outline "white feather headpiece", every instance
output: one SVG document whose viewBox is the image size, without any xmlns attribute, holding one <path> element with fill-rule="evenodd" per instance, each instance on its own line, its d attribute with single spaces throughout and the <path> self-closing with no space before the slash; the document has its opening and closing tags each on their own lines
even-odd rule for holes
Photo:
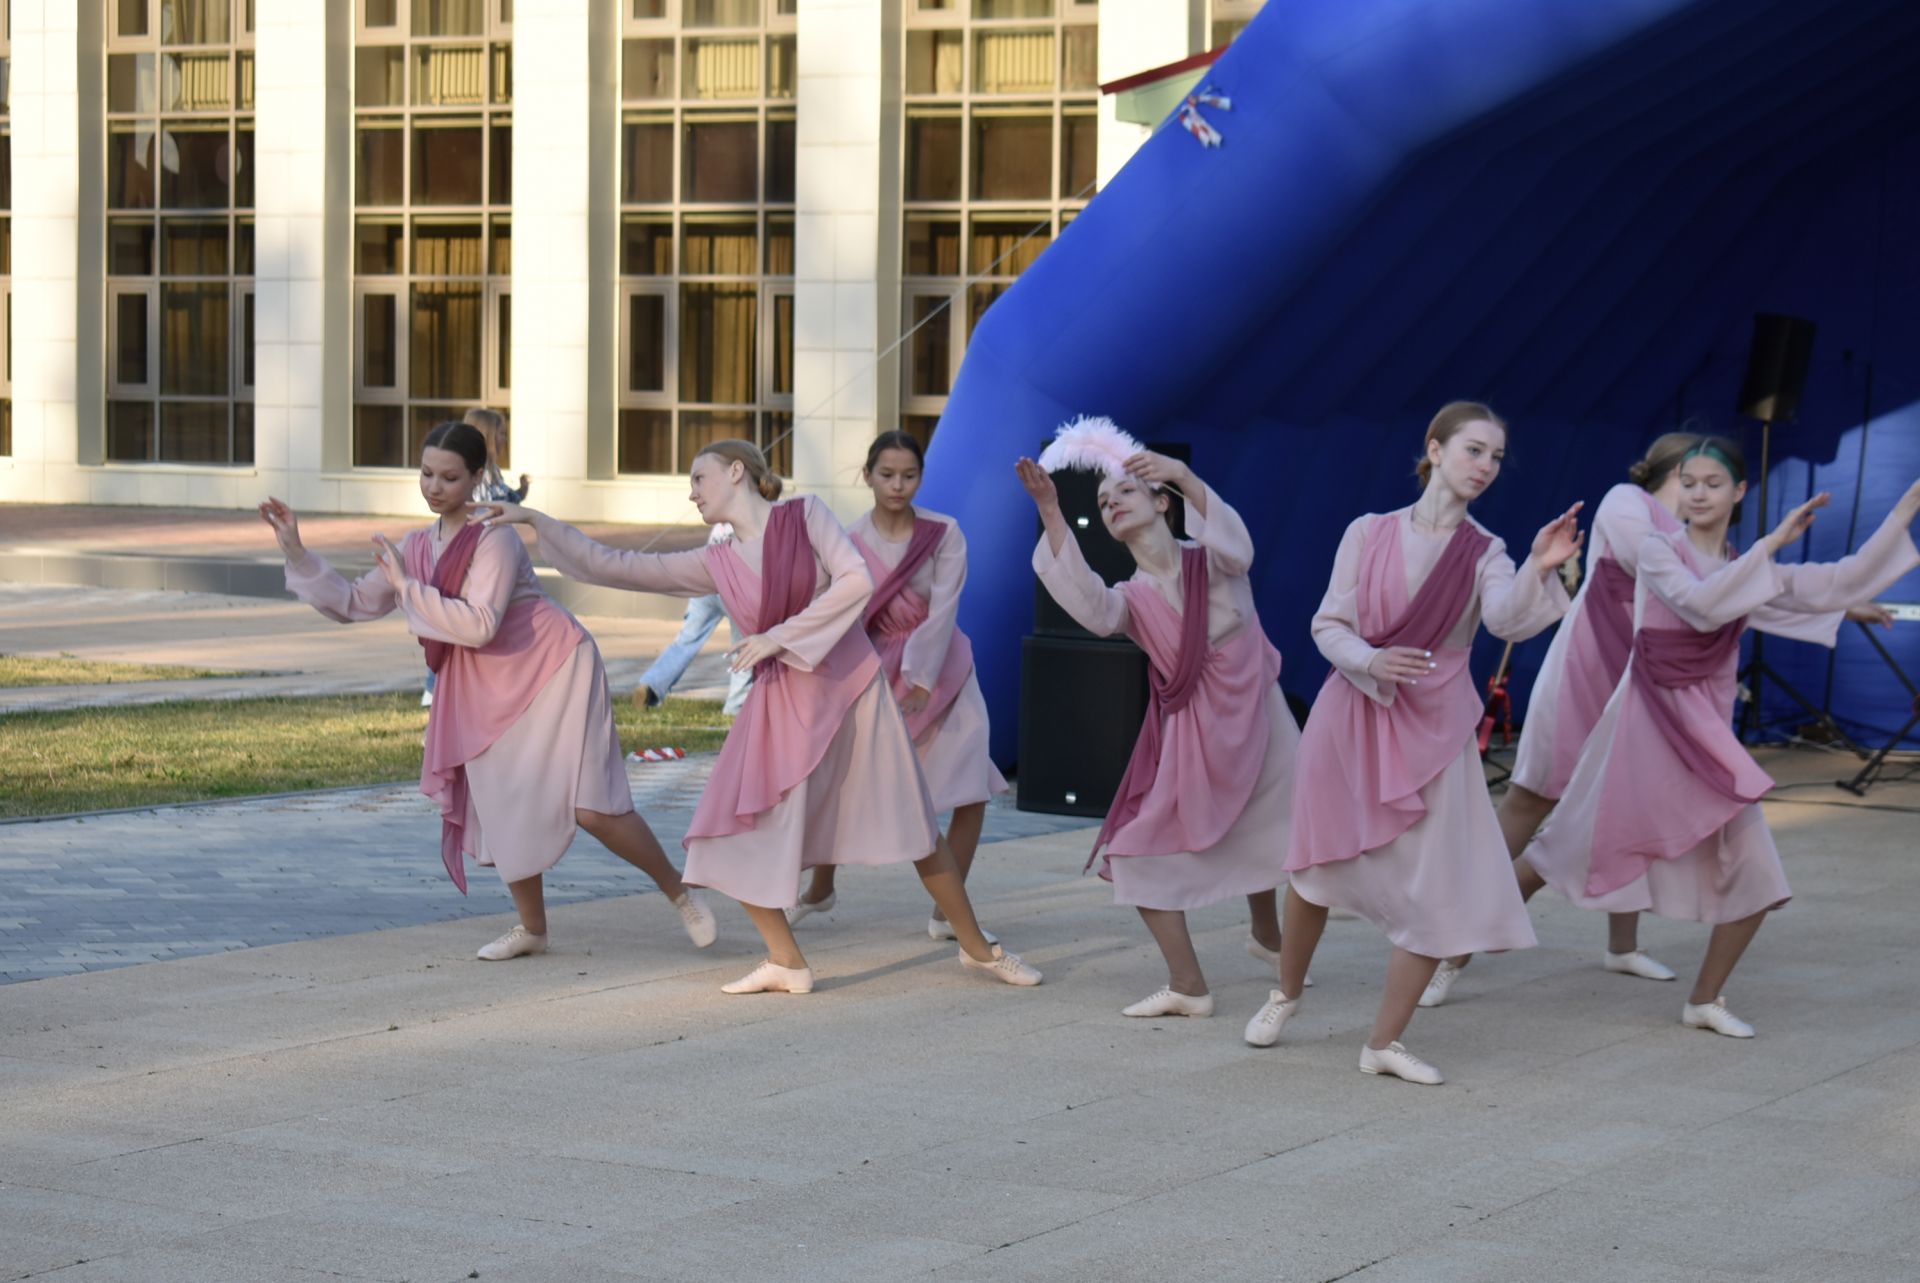
<svg viewBox="0 0 1920 1283">
<path fill-rule="evenodd" d="M 1116 478 L 1125 476 L 1125 461 L 1142 450 L 1141 444 L 1107 417 L 1082 415 L 1057 428 L 1055 440 L 1044 449 L 1038 460 L 1040 466 L 1050 472 L 1066 469 L 1094 471 Z"/>
</svg>

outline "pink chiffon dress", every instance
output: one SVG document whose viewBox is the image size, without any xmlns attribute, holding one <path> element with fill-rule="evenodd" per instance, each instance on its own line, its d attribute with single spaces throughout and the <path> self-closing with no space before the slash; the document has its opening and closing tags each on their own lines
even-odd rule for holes
<svg viewBox="0 0 1920 1283">
<path fill-rule="evenodd" d="M 1298 729 L 1277 684 L 1282 660 L 1260 626 L 1248 573 L 1254 553 L 1250 535 L 1238 514 L 1208 487 L 1204 515 L 1189 504 L 1181 573 L 1163 577 L 1140 570 L 1118 587 L 1106 587 L 1069 539 L 1057 555 L 1043 535 L 1032 562 L 1046 590 L 1079 623 L 1097 636 L 1127 635 L 1146 652 L 1159 681 L 1171 677 L 1187 658 L 1191 684 L 1184 704 L 1142 734 L 1158 733 L 1158 757 L 1128 813 L 1113 813 L 1101 834 L 1102 875 L 1112 882 L 1116 904 L 1181 911 L 1278 888 L 1283 881 Z M 1183 636 L 1204 610 L 1204 655 L 1186 656 Z M 1204 597 L 1195 589 L 1201 576 L 1206 580 Z"/>
<path fill-rule="evenodd" d="M 429 714 L 428 740 L 464 744 L 465 814 L 445 815 L 453 794 L 423 770 L 423 790 L 440 802 L 449 828 L 459 830 L 458 849 L 511 884 L 542 873 L 559 861 L 575 839 L 577 809 L 617 815 L 635 810 L 613 719 L 611 696 L 600 654 L 588 632 L 540 589 L 524 542 L 509 528 L 482 532 L 459 597 L 444 597 L 428 581 L 451 541 L 438 538 L 439 523 L 408 533 L 400 549 L 411 578 L 398 593 L 378 568 L 350 583 L 311 550 L 285 570 L 288 590 L 327 617 L 345 623 L 378 619 L 399 608 L 415 636 L 454 645 L 460 696 L 436 700 Z"/>
<path fill-rule="evenodd" d="M 685 597 L 717 593 L 744 634 L 768 636 L 785 649 L 759 668 L 746 704 L 733 725 L 686 836 L 686 880 L 756 906 L 787 909 L 797 904 L 803 871 L 819 863 L 877 865 L 919 860 L 936 850 L 935 815 L 909 732 L 860 618 L 873 589 L 866 563 L 832 514 L 813 496 L 775 506 L 792 509 L 791 536 L 807 557 L 813 594 L 802 610 L 766 626 L 762 577 L 776 523 L 759 540 L 730 539 L 695 550 L 658 554 L 623 551 L 601 545 L 565 523 L 540 514 L 533 518 L 542 554 L 561 574 L 587 583 Z"/>
<path fill-rule="evenodd" d="M 1640 546 L 1648 534 L 1677 532 L 1683 524 L 1648 492 L 1635 484 L 1619 484 L 1609 490 L 1596 510 L 1591 529 L 1585 580 L 1555 635 L 1532 687 L 1511 781 L 1545 799 L 1558 799 L 1565 790 L 1581 751 L 1625 671 L 1632 644 L 1635 584 Z"/>
<path fill-rule="evenodd" d="M 1905 525 L 1888 520 L 1857 553 L 1834 563 L 1780 565 L 1761 544 L 1732 560 L 1706 557 L 1681 532 L 1649 535 L 1640 548 L 1633 657 L 1576 766 L 1561 802 L 1524 854 L 1544 880 L 1578 906 L 1610 912 L 1650 912 L 1669 918 L 1715 924 L 1734 922 L 1785 903 L 1792 896 L 1779 855 L 1757 800 L 1774 785 L 1732 731 L 1740 632 L 1746 628 L 1833 646 L 1846 607 L 1865 601 L 1920 563 L 1920 555 Z"/>
<path fill-rule="evenodd" d="M 1449 537 L 1416 531 L 1409 508 L 1357 518 L 1342 536 L 1329 586 L 1311 627 L 1317 646 L 1333 666 L 1308 719 L 1296 783 L 1289 871 L 1293 891 L 1317 906 L 1343 908 L 1371 921 L 1398 947 L 1429 958 L 1530 947 L 1536 942 L 1486 786 L 1474 733 L 1484 704 L 1467 667 L 1471 644 L 1482 622 L 1497 637 L 1518 642 L 1537 634 L 1563 615 L 1570 603 L 1557 575 L 1545 573 L 1529 558 L 1518 571 L 1499 540 L 1470 518 Z M 1428 617 L 1434 671 L 1416 684 L 1379 684 L 1367 670 L 1379 648 L 1414 643 L 1390 639 L 1397 625 L 1420 613 Z M 1422 594 L 1431 576 L 1436 596 Z"/>
<path fill-rule="evenodd" d="M 988 754 L 988 711 L 976 677 L 970 641 L 956 625 L 960 593 L 967 576 L 966 541 L 957 521 L 948 516 L 917 508 L 917 522 L 938 526 L 926 536 L 938 541 L 894 594 L 876 610 L 868 607 L 866 627 L 896 698 L 903 699 L 916 687 L 932 692 L 927 705 L 906 720 L 936 813 L 985 801 L 1009 788 Z M 876 586 L 886 583 L 914 547 L 914 540 L 891 541 L 880 535 L 868 513 L 856 520 L 848 535 L 865 560 Z"/>
</svg>

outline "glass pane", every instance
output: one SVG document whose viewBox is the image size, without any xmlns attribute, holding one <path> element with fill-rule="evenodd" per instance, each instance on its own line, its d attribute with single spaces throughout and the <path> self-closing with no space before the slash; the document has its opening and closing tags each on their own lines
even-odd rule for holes
<svg viewBox="0 0 1920 1283">
<path fill-rule="evenodd" d="M 413 145 L 412 199 L 419 204 L 479 204 L 482 200 L 482 131 L 478 120 L 464 117 L 447 120 L 416 118 L 412 125 Z"/>
<path fill-rule="evenodd" d="M 234 243 L 234 275 L 249 278 L 255 271 L 255 223 L 250 217 L 235 220 Z"/>
<path fill-rule="evenodd" d="M 689 27 L 750 27 L 760 25 L 760 0 L 683 0 L 682 10 L 683 24 Z"/>
<path fill-rule="evenodd" d="M 113 122 L 109 124 L 107 166 L 108 207 L 114 209 L 151 209 L 154 205 L 154 184 L 152 160 L 156 140 L 153 129 L 128 122 Z"/>
<path fill-rule="evenodd" d="M 488 179 L 489 199 L 495 205 L 510 205 L 512 200 L 512 123 L 497 121 L 489 126 L 489 175 Z"/>
<path fill-rule="evenodd" d="M 1050 93 L 1055 85 L 1054 60 L 1054 32 L 1050 29 L 1033 30 L 987 31 L 976 34 L 974 86 L 981 93 Z"/>
<path fill-rule="evenodd" d="M 151 112 L 157 109 L 156 62 L 153 54 L 111 54 L 107 60 L 107 104 L 109 112 Z"/>
<path fill-rule="evenodd" d="M 938 424 L 938 415 L 902 415 L 900 428 L 918 439 L 924 447 L 930 443 Z"/>
<path fill-rule="evenodd" d="M 108 226 L 108 271 L 110 275 L 152 275 L 154 268 L 154 228 L 150 219 L 114 220 Z"/>
<path fill-rule="evenodd" d="M 624 203 L 664 203 L 673 201 L 672 125 L 664 121 L 630 121 L 624 125 L 624 144 L 622 152 L 622 199 Z"/>
<path fill-rule="evenodd" d="M 396 295 L 369 293 L 363 296 L 362 315 L 362 383 L 366 387 L 389 388 L 397 386 L 398 366 L 396 309 L 398 301 Z"/>
<path fill-rule="evenodd" d="M 465 407 L 448 405 L 432 406 L 412 406 L 407 417 L 407 441 L 405 453 L 408 467 L 417 467 L 422 455 L 425 439 L 438 424 L 461 419 Z"/>
<path fill-rule="evenodd" d="M 960 169 L 961 123 L 957 116 L 910 116 L 907 123 L 905 193 L 908 200 L 959 200 L 961 195 Z"/>
<path fill-rule="evenodd" d="M 114 7 L 116 18 L 116 32 L 121 36 L 144 36 L 148 34 L 148 0 L 116 0 Z"/>
<path fill-rule="evenodd" d="M 492 221 L 488 271 L 492 274 L 504 276 L 511 274 L 511 219 L 495 217 Z"/>
<path fill-rule="evenodd" d="M 135 386 L 146 385 L 149 379 L 148 296 L 144 293 L 122 293 L 115 295 L 114 363 L 115 381 L 123 385 Z"/>
<path fill-rule="evenodd" d="M 251 111 L 255 106 L 255 56 L 249 53 L 237 54 L 236 67 L 238 105 L 241 109 Z"/>
<path fill-rule="evenodd" d="M 666 13 L 666 0 L 630 0 L 629 8 L 631 16 L 636 20 L 662 19 Z"/>
<path fill-rule="evenodd" d="M 229 393 L 231 340 L 229 288 L 225 283 L 179 284 L 162 284 L 160 296 L 160 390 L 163 394 L 223 396 Z"/>
<path fill-rule="evenodd" d="M 163 44 L 225 44 L 231 40 L 231 0 L 160 0 L 160 37 Z"/>
<path fill-rule="evenodd" d="M 1043 18 L 1052 16 L 1054 7 L 1053 0 L 973 0 L 973 16 L 977 19 Z"/>
<path fill-rule="evenodd" d="M 683 199 L 688 202 L 753 202 L 757 199 L 758 157 L 758 123 L 754 121 L 688 121 L 683 125 Z"/>
<path fill-rule="evenodd" d="M 793 99 L 796 95 L 797 69 L 797 42 L 795 36 L 770 36 L 768 42 L 767 97 L 775 99 Z"/>
<path fill-rule="evenodd" d="M 485 30 L 485 0 L 412 0 L 413 32 L 415 36 L 439 36 L 482 35 Z"/>
<path fill-rule="evenodd" d="M 975 199 L 1046 199 L 1052 195 L 1052 119 L 1046 116 L 975 116 L 973 123 L 973 195 Z"/>
<path fill-rule="evenodd" d="M 161 406 L 161 429 L 159 459 L 166 462 L 227 463 L 231 461 L 228 437 L 228 406 L 227 402 L 199 403 L 168 402 Z"/>
<path fill-rule="evenodd" d="M 792 438 L 793 414 L 785 412 L 768 412 L 760 415 L 762 433 L 760 443 L 768 459 L 769 465 L 775 473 L 784 476 L 792 476 Z"/>
<path fill-rule="evenodd" d="M 773 335 L 768 390 L 770 395 L 792 396 L 794 389 L 794 297 L 790 292 L 771 295 Z"/>
<path fill-rule="evenodd" d="M 750 410 L 728 410 L 708 411 L 682 410 L 679 415 L 678 441 L 681 460 L 689 467 L 700 450 L 714 442 L 730 439 L 754 440 L 756 415 Z"/>
<path fill-rule="evenodd" d="M 487 65 L 485 47 L 472 45 L 448 47 L 415 47 L 412 101 L 418 105 L 455 106 L 474 106 L 483 104 L 487 97 Z"/>
<path fill-rule="evenodd" d="M 389 119 L 360 120 L 356 126 L 356 142 L 355 204 L 365 206 L 400 205 L 405 201 L 404 171 L 404 136 L 401 120 Z"/>
<path fill-rule="evenodd" d="M 682 284 L 680 306 L 679 398 L 684 401 L 714 403 L 752 403 L 756 398 L 757 287 L 750 283 Z"/>
<path fill-rule="evenodd" d="M 229 206 L 229 176 L 232 168 L 229 134 L 224 122 L 191 123 L 174 121 L 164 127 L 162 148 L 162 204 L 168 208 L 201 209 L 223 209 Z"/>
<path fill-rule="evenodd" d="M 916 396 L 944 396 L 950 392 L 951 319 L 946 309 L 947 296 L 914 296 L 911 302 L 910 325 L 914 327 L 909 343 L 909 394 Z"/>
<path fill-rule="evenodd" d="M 683 272 L 692 275 L 755 275 L 757 271 L 757 245 L 755 224 L 752 220 L 700 221 L 690 219 L 683 225 Z"/>
<path fill-rule="evenodd" d="M 963 86 L 963 35 L 956 31 L 910 31 L 907 36 L 905 77 L 907 93 L 959 95 Z"/>
<path fill-rule="evenodd" d="M 771 203 L 792 203 L 795 198 L 795 170 L 797 143 L 797 126 L 793 118 L 770 118 L 768 122 L 768 137 L 766 163 L 766 202 Z"/>
<path fill-rule="evenodd" d="M 1033 263 L 1051 241 L 1050 216 L 1043 213 L 992 219 L 977 217 L 973 220 L 968 269 L 971 274 L 1005 277 L 1017 276 Z"/>
<path fill-rule="evenodd" d="M 483 288 L 479 283 L 416 283 L 412 292 L 409 356 L 410 366 L 409 393 L 414 397 L 474 402 L 481 398 Z"/>
<path fill-rule="evenodd" d="M 915 217 L 907 220 L 905 273 L 912 276 L 956 276 L 960 274 L 960 225 L 957 219 L 934 219 Z"/>
<path fill-rule="evenodd" d="M 398 11 L 398 0 L 365 0 L 364 23 L 368 28 L 391 27 L 397 25 Z"/>
<path fill-rule="evenodd" d="M 252 389 L 255 381 L 255 295 L 251 289 L 240 294 L 241 304 L 242 327 L 239 360 L 241 371 L 240 382 L 243 388 Z"/>
<path fill-rule="evenodd" d="M 632 392 L 664 392 L 664 378 L 666 330 L 664 296 L 650 293 L 635 293 L 628 297 L 628 321 L 625 390 Z"/>
<path fill-rule="evenodd" d="M 767 219 L 765 273 L 771 276 L 791 276 L 794 272 L 794 222 L 791 216 L 771 216 Z"/>
<path fill-rule="evenodd" d="M 671 474 L 674 470 L 671 412 L 663 409 L 622 409 L 619 416 L 617 469 L 622 473 Z"/>
<path fill-rule="evenodd" d="M 688 39 L 685 43 L 685 63 L 687 70 L 685 97 L 700 99 L 758 98 L 760 94 L 760 41 L 756 38 L 740 39 Z"/>
<path fill-rule="evenodd" d="M 0 456 L 8 456 L 12 455 L 12 404 L 10 398 L 0 398 Z"/>
<path fill-rule="evenodd" d="M 1063 117 L 1061 196 L 1067 199 L 1086 199 L 1091 197 L 1097 174 L 1097 120 L 1092 114 L 1070 114 Z"/>
<path fill-rule="evenodd" d="M 164 110 L 189 112 L 222 110 L 231 106 L 230 59 L 226 54 L 167 54 L 162 55 L 162 106 Z"/>
<path fill-rule="evenodd" d="M 152 458 L 154 405 L 150 402 L 115 402 L 108 403 L 107 458 L 112 461 L 148 461 Z"/>
<path fill-rule="evenodd" d="M 405 70 L 404 49 L 397 46 L 368 46 L 355 49 L 354 105 L 362 107 L 402 106 L 405 100 L 404 79 Z"/>
<path fill-rule="evenodd" d="M 623 47 L 622 96 L 627 101 L 666 99 L 674 96 L 674 41 L 670 39 L 627 39 Z"/>
<path fill-rule="evenodd" d="M 391 467 L 404 468 L 412 466 L 406 450 L 403 408 L 396 406 L 355 405 L 353 464 L 358 467 Z"/>
<path fill-rule="evenodd" d="M 504 389 L 510 387 L 511 363 L 511 294 L 501 294 L 498 298 L 498 312 L 496 328 L 496 361 L 495 376 L 498 386 Z"/>
<path fill-rule="evenodd" d="M 1220 20 L 1212 23 L 1210 48 L 1217 49 L 1229 45 L 1248 24 L 1247 20 Z"/>
<path fill-rule="evenodd" d="M 491 46 L 492 84 L 492 101 L 497 104 L 511 103 L 513 95 L 511 44 L 496 44 Z"/>
<path fill-rule="evenodd" d="M 355 273 L 361 275 L 379 275 L 396 274 L 402 270 L 402 246 L 404 233 L 401 223 L 360 218 L 355 222 Z"/>
<path fill-rule="evenodd" d="M 214 219 L 165 219 L 162 225 L 161 246 L 162 272 L 171 275 L 202 276 L 228 274 L 227 240 L 229 228 L 226 218 Z"/>
<path fill-rule="evenodd" d="M 627 216 L 622 222 L 621 273 L 625 275 L 671 275 L 674 271 L 673 236 L 670 220 Z"/>
<path fill-rule="evenodd" d="M 251 402 L 240 401 L 233 404 L 234 421 L 232 461 L 236 464 L 250 464 L 254 462 L 254 407 Z"/>
<path fill-rule="evenodd" d="M 254 173 L 255 131 L 250 120 L 237 123 L 235 134 L 236 157 L 234 167 L 234 207 L 241 209 L 253 208 L 255 193 Z"/>
<path fill-rule="evenodd" d="M 968 335 L 971 336 L 979 321 L 993 302 L 1004 293 L 1009 286 L 1002 284 L 977 284 L 970 287 L 968 293 Z"/>
<path fill-rule="evenodd" d="M 1065 91 L 1089 91 L 1098 89 L 1097 61 L 1098 27 L 1093 25 L 1079 25 L 1064 28 L 1062 32 L 1062 57 L 1061 88 Z"/>
<path fill-rule="evenodd" d="M 413 231 L 412 270 L 417 274 L 435 276 L 482 276 L 485 270 L 480 219 L 475 219 L 446 221 L 414 220 Z"/>
</svg>

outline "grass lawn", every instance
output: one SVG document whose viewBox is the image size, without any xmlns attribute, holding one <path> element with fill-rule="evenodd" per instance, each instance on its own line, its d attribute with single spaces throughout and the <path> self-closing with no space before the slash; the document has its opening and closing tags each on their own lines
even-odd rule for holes
<svg viewBox="0 0 1920 1283">
<path fill-rule="evenodd" d="M 57 657 L 0 654 L 0 689 L 42 686 L 105 684 L 237 676 L 238 673 L 176 666 L 140 664 L 85 660 L 64 653 Z"/>
<path fill-rule="evenodd" d="M 138 706 L 18 713 L 0 716 L 0 817 L 20 817 L 418 779 L 427 713 L 414 693 L 400 694 L 169 702 Z M 728 723 L 717 702 L 674 699 L 644 712 L 622 697 L 614 702 L 621 742 L 627 749 L 671 745 L 694 751 L 719 747 Z"/>
</svg>

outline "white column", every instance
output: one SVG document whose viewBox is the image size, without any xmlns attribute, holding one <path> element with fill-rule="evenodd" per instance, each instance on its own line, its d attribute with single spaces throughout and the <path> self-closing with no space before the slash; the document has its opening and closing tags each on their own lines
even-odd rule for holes
<svg viewBox="0 0 1920 1283">
<path fill-rule="evenodd" d="M 880 415 L 874 356 L 898 333 L 898 235 L 897 164 L 881 143 L 896 132 L 884 127 L 886 112 L 898 113 L 898 86 L 889 93 L 883 68 L 886 41 L 899 39 L 898 23 L 888 19 L 889 0 L 804 0 L 798 11 L 796 200 L 795 479 L 807 491 L 821 495 L 845 519 L 868 507 L 872 497 L 858 482 L 858 467 L 873 436 L 895 418 Z"/>
<path fill-rule="evenodd" d="M 1205 0 L 1101 0 L 1098 42 L 1098 77 L 1104 84 L 1180 60 L 1206 47 Z M 1117 120 L 1115 113 L 1116 99 L 1103 94 L 1099 108 L 1097 166 L 1099 188 L 1103 188 L 1151 135 L 1151 128 Z"/>
</svg>

